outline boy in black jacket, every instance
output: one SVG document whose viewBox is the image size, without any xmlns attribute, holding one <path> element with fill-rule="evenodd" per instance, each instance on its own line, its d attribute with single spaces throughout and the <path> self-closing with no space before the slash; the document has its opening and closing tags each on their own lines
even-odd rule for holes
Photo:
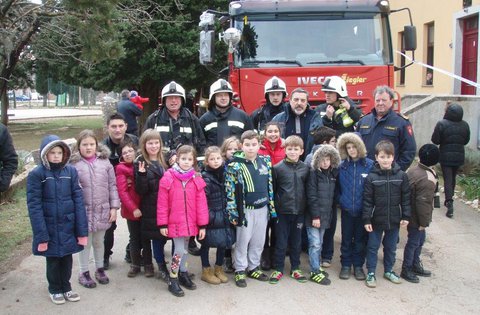
<svg viewBox="0 0 480 315">
<path fill-rule="evenodd" d="M 299 160 L 304 151 L 303 146 L 303 140 L 298 136 L 293 135 L 286 138 L 284 145 L 286 156 L 281 162 L 274 166 L 273 171 L 273 180 L 275 199 L 275 205 L 277 209 L 277 217 L 275 230 L 276 234 L 276 239 L 274 257 L 274 270 L 270 277 L 269 282 L 274 285 L 283 277 L 284 265 L 286 254 L 287 246 L 290 246 L 291 277 L 302 283 L 308 281 L 300 269 L 301 238 L 302 230 L 304 223 L 304 212 L 306 205 L 306 185 L 309 173 L 309 167 L 303 162 Z"/>
<path fill-rule="evenodd" d="M 394 273 L 393 268 L 395 261 L 396 247 L 399 235 L 399 226 L 407 226 L 409 221 L 411 212 L 410 201 L 410 190 L 409 181 L 406 173 L 401 170 L 399 165 L 394 162 L 394 146 L 389 140 L 382 140 L 375 147 L 375 156 L 376 162 L 366 179 L 364 188 L 363 209 L 362 217 L 366 231 L 369 233 L 366 258 L 366 264 L 368 272 L 366 283 L 367 287 L 376 287 L 376 281 L 375 272 L 377 261 L 377 253 L 381 243 L 384 245 L 384 278 L 396 284 L 400 283 L 399 276 Z"/>
</svg>

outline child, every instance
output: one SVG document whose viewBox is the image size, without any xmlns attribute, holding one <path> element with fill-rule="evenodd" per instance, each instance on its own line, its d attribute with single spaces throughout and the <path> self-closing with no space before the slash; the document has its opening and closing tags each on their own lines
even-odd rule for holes
<svg viewBox="0 0 480 315">
<path fill-rule="evenodd" d="M 365 280 L 365 274 L 363 270 L 363 266 L 365 259 L 365 247 L 367 238 L 367 234 L 363 226 L 363 222 L 361 217 L 363 202 L 363 188 L 365 179 L 373 165 L 373 161 L 366 157 L 366 148 L 360 136 L 354 133 L 346 132 L 339 137 L 337 145 L 342 161 L 339 168 L 338 185 L 338 199 L 341 210 L 341 232 L 342 236 L 341 247 L 341 263 L 342 267 L 340 273 L 339 278 L 345 280 L 350 279 L 352 266 L 353 264 L 355 280 Z"/>
<path fill-rule="evenodd" d="M 423 276 L 427 277 L 431 275 L 430 271 L 424 269 L 420 257 L 426 234 L 425 230 L 429 225 L 432 220 L 433 205 L 433 199 L 438 187 L 438 178 L 436 173 L 432 167 L 438 163 L 440 153 L 438 148 L 432 144 L 425 144 L 420 148 L 419 153 L 420 163 L 415 166 L 408 169 L 407 173 L 409 180 L 411 192 L 411 198 L 412 216 L 407 228 L 408 232 L 408 239 L 404 250 L 404 254 L 401 277 L 410 282 L 415 283 L 419 282 L 418 276 Z"/>
<path fill-rule="evenodd" d="M 168 239 L 160 234 L 157 224 L 157 203 L 158 199 L 159 183 L 165 171 L 166 165 L 162 151 L 163 145 L 160 135 L 157 130 L 151 129 L 145 130 L 140 138 L 140 155 L 134 165 L 135 171 L 135 189 L 140 197 L 141 225 L 141 229 L 145 276 L 150 277 L 154 277 L 154 270 L 152 258 L 152 248 L 159 270 L 158 277 L 164 281 L 168 281 L 168 271 L 165 260 L 164 247 Z"/>
<path fill-rule="evenodd" d="M 264 136 L 265 136 L 258 154 L 271 156 L 272 165 L 276 165 L 284 159 L 285 155 L 285 150 L 282 144 L 282 140 L 280 137 L 281 132 L 280 127 L 280 123 L 276 122 L 268 122 L 265 126 Z M 276 243 L 275 236 L 276 235 L 275 228 L 276 224 L 270 219 L 267 226 L 264 248 L 261 258 L 261 270 L 270 270 L 273 259 L 275 244 Z"/>
<path fill-rule="evenodd" d="M 307 155 L 305 159 L 305 163 L 309 166 L 311 165 L 311 162 L 313 155 L 320 146 L 324 144 L 329 144 L 335 147 L 336 145 L 336 131 L 333 129 L 325 126 L 321 126 L 311 132 L 314 145 L 311 152 Z"/>
<path fill-rule="evenodd" d="M 133 163 L 136 153 L 136 146 L 131 142 L 122 142 L 119 147 L 121 154 L 120 159 L 120 163 L 115 166 L 117 187 L 121 202 L 121 214 L 123 218 L 127 219 L 127 224 L 129 232 L 129 241 L 130 247 L 129 251 L 131 259 L 131 265 L 127 277 L 135 277 L 140 271 L 142 242 L 141 231 L 141 223 L 140 221 L 142 214 L 141 210 L 139 209 L 140 201 L 140 196 L 135 192 L 134 169 Z M 146 242 L 145 246 L 150 246 L 149 242 Z"/>
<path fill-rule="evenodd" d="M 143 110 L 143 103 L 149 102 L 149 98 L 144 98 L 139 95 L 137 91 L 133 90 L 130 93 L 130 100 L 141 110 Z"/>
<path fill-rule="evenodd" d="M 328 279 L 328 275 L 321 267 L 321 255 L 323 239 L 326 229 L 330 228 L 332 219 L 332 210 L 335 198 L 335 189 L 338 172 L 338 167 L 340 163 L 340 158 L 337 150 L 332 145 L 321 145 L 313 156 L 307 187 L 307 193 L 308 207 L 305 216 L 305 223 L 307 231 L 309 247 L 308 251 L 311 271 L 310 274 L 310 280 L 321 285 L 328 285 L 332 282 Z"/>
<path fill-rule="evenodd" d="M 301 238 L 302 230 L 304 223 L 304 212 L 306 205 L 306 185 L 309 174 L 309 167 L 303 162 L 299 160 L 303 153 L 303 140 L 298 136 L 293 135 L 286 138 L 284 144 L 287 157 L 273 168 L 273 180 L 275 196 L 275 203 L 277 211 L 277 219 L 275 225 L 276 239 L 274 255 L 274 267 L 275 271 L 271 274 L 269 282 L 274 285 L 283 277 L 284 265 L 287 248 L 288 246 L 290 250 L 290 255 L 291 269 L 290 276 L 299 282 L 306 282 L 307 278 L 303 274 L 300 269 Z"/>
<path fill-rule="evenodd" d="M 93 247 L 94 260 L 96 269 L 95 273 L 95 277 L 98 282 L 102 284 L 109 284 L 109 279 L 104 270 L 104 238 L 106 230 L 110 227 L 111 223 L 116 220 L 116 213 L 118 208 L 120 208 L 120 202 L 117 190 L 114 168 L 109 161 L 110 151 L 104 144 L 98 144 L 97 138 L 92 130 L 83 130 L 78 136 L 76 149 L 79 150 L 73 154 L 71 160 L 72 165 L 77 169 L 80 183 L 83 193 L 85 207 L 88 220 L 88 242 L 83 251 L 79 253 L 79 262 L 80 268 L 79 283 L 88 288 L 92 288 L 96 287 L 96 282 L 91 278 L 88 267 L 91 248 Z"/>
<path fill-rule="evenodd" d="M 411 214 L 410 201 L 410 191 L 408 178 L 406 174 L 401 170 L 399 165 L 393 161 L 394 157 L 394 146 L 389 140 L 381 140 L 375 147 L 375 156 L 376 162 L 370 172 L 365 181 L 364 189 L 362 218 L 364 222 L 364 227 L 369 234 L 368 239 L 366 259 L 366 264 L 368 272 L 366 279 L 366 286 L 372 288 L 376 287 L 376 280 L 375 273 L 377 261 L 377 253 L 381 243 L 383 243 L 384 249 L 384 278 L 394 283 L 399 284 L 400 280 L 393 270 L 395 259 L 396 246 L 399 238 L 399 226 L 407 226 Z"/>
<path fill-rule="evenodd" d="M 224 273 L 223 269 L 224 257 L 226 248 L 231 248 L 234 242 L 235 238 L 234 232 L 230 225 L 226 211 L 226 202 L 223 160 L 220 149 L 215 146 L 206 148 L 204 169 L 202 172 L 202 176 L 206 183 L 205 193 L 206 193 L 209 211 L 209 223 L 206 229 L 206 235 L 200 250 L 203 270 L 201 279 L 207 283 L 214 284 L 227 283 L 228 279 Z M 213 270 L 210 266 L 208 255 L 210 247 L 217 247 L 215 266 Z"/>
<path fill-rule="evenodd" d="M 234 136 L 233 136 L 224 140 L 224 141 L 221 147 L 221 153 L 224 160 L 224 168 L 226 171 L 227 165 L 231 162 L 233 158 L 233 154 L 237 151 L 241 150 L 240 140 Z M 233 273 L 235 270 L 233 266 L 232 255 L 232 249 L 226 249 L 225 254 L 224 263 L 225 261 L 224 268 L 225 273 Z"/>
<path fill-rule="evenodd" d="M 227 210 L 230 222 L 236 226 L 236 247 L 234 252 L 235 270 L 235 282 L 238 287 L 246 287 L 246 274 L 251 278 L 266 282 L 270 278 L 259 270 L 260 258 L 264 244 L 266 227 L 269 217 L 277 217 L 273 201 L 273 194 L 272 175 L 270 157 L 258 156 L 259 144 L 258 134 L 254 130 L 244 131 L 241 137 L 242 152 L 235 153 L 232 161 L 227 168 L 225 181 L 227 196 Z"/>
<path fill-rule="evenodd" d="M 72 270 L 72 254 L 80 252 L 87 243 L 88 227 L 81 189 L 79 185 L 77 169 L 67 164 L 71 154 L 70 148 L 57 136 L 49 135 L 42 140 L 40 151 L 41 164 L 29 173 L 27 180 L 27 204 L 33 233 L 32 254 L 46 257 L 46 273 L 51 301 L 55 304 L 64 304 L 66 300 L 74 302 L 80 300 L 80 296 L 72 290 L 70 282 Z"/>
<path fill-rule="evenodd" d="M 204 189 L 206 185 L 204 180 L 197 174 L 195 168 L 197 159 L 195 149 L 189 145 L 183 145 L 177 149 L 177 163 L 173 165 L 170 169 L 166 171 L 160 182 L 158 197 L 157 214 L 157 224 L 160 228 L 161 234 L 166 237 L 172 238 L 175 248 L 172 258 L 168 289 L 174 296 L 184 296 L 184 293 L 179 284 L 190 290 L 196 289 L 196 285 L 192 281 L 187 272 L 188 243 L 191 236 L 196 236 L 198 233 L 198 239 L 201 240 L 205 237 L 205 227 L 209 222 L 209 216 L 207 203 Z"/>
</svg>

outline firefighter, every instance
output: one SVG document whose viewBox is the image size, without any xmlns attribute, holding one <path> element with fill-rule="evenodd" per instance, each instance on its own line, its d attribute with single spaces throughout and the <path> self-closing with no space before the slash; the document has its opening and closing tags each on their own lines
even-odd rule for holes
<svg viewBox="0 0 480 315">
<path fill-rule="evenodd" d="M 251 117 L 254 127 L 259 133 L 263 131 L 266 123 L 270 122 L 275 116 L 284 110 L 285 103 L 282 101 L 287 97 L 286 83 L 278 77 L 274 76 L 265 82 L 264 90 L 264 94 L 266 102 L 262 107 L 257 109 L 252 113 Z"/>
<path fill-rule="evenodd" d="M 389 86 L 378 86 L 374 91 L 374 97 L 375 105 L 371 112 L 360 119 L 357 126 L 357 130 L 360 134 L 366 146 L 368 158 L 375 160 L 375 145 L 382 140 L 389 140 L 394 144 L 395 152 L 394 159 L 399 165 L 404 172 L 413 161 L 416 153 L 416 144 L 412 126 L 407 117 L 399 113 L 394 112 L 392 108 L 394 100 L 394 92 Z"/>
<path fill-rule="evenodd" d="M 359 120 L 362 114 L 361 110 L 357 108 L 352 100 L 348 96 L 345 80 L 338 76 L 331 76 L 326 78 L 322 85 L 322 89 L 325 93 L 326 99 L 326 103 L 320 105 L 315 109 L 321 117 L 324 125 L 333 129 L 336 130 L 336 137 L 338 138 L 342 134 L 346 132 L 354 132 L 354 126 Z"/>
<path fill-rule="evenodd" d="M 232 106 L 233 89 L 227 81 L 223 79 L 219 79 L 210 86 L 210 91 L 208 107 L 208 111 L 200 117 L 200 124 L 204 132 L 206 140 L 208 146 L 215 145 L 220 147 L 225 139 L 231 136 L 235 136 L 239 138 L 244 131 L 249 130 L 253 130 L 253 125 L 249 116 L 243 111 Z"/>
</svg>

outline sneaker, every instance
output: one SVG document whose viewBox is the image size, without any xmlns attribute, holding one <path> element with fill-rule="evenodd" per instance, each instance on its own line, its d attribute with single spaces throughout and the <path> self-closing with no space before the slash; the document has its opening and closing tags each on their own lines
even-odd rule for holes
<svg viewBox="0 0 480 315">
<path fill-rule="evenodd" d="M 319 272 L 323 274 L 325 277 L 329 277 L 328 271 L 327 273 L 321 266 L 319 269 Z"/>
<path fill-rule="evenodd" d="M 85 272 L 80 274 L 78 280 L 80 284 L 86 288 L 94 288 L 96 287 L 96 283 L 90 276 L 89 271 L 87 271 Z"/>
<path fill-rule="evenodd" d="M 68 291 L 68 292 L 63 293 L 65 300 L 72 302 L 76 302 L 80 300 L 80 297 L 78 293 L 72 291 Z"/>
<path fill-rule="evenodd" d="M 98 268 L 95 273 L 95 277 L 97 281 L 101 284 L 107 284 L 109 283 L 109 279 L 105 273 L 104 268 Z"/>
<path fill-rule="evenodd" d="M 60 293 L 55 293 L 57 294 L 50 294 L 50 298 L 53 303 L 57 305 L 64 304 L 66 301 L 64 295 Z"/>
<path fill-rule="evenodd" d="M 392 283 L 399 284 L 401 283 L 399 276 L 394 273 L 394 271 L 389 271 L 391 272 L 385 272 L 384 274 L 384 278 L 392 282 Z"/>
<path fill-rule="evenodd" d="M 367 287 L 371 288 L 375 288 L 376 286 L 376 278 L 374 273 L 371 272 L 367 274 L 365 282 Z"/>
<path fill-rule="evenodd" d="M 248 277 L 261 281 L 268 281 L 269 279 L 269 277 L 265 274 L 257 267 L 258 268 L 256 268 L 252 270 L 247 273 Z"/>
<path fill-rule="evenodd" d="M 331 260 L 328 260 L 326 259 L 322 261 L 321 266 L 321 267 L 325 268 L 329 268 L 331 265 Z"/>
<path fill-rule="evenodd" d="M 326 275 L 320 271 L 313 271 L 311 272 L 310 273 L 310 280 L 318 284 L 324 285 L 328 285 L 331 283 L 330 279 L 328 279 Z"/>
<path fill-rule="evenodd" d="M 237 271 L 239 272 L 235 272 L 235 284 L 239 287 L 243 288 L 247 286 L 246 280 L 246 276 L 244 271 Z"/>
<path fill-rule="evenodd" d="M 301 283 L 303 283 L 307 282 L 307 278 L 305 277 L 300 269 L 295 269 L 297 270 L 293 270 L 290 274 L 290 277 L 294 278 L 296 280 Z"/>
<path fill-rule="evenodd" d="M 339 276 L 340 279 L 344 280 L 348 280 L 350 278 L 351 274 L 351 267 L 343 266 L 342 267 Z"/>
<path fill-rule="evenodd" d="M 354 275 L 356 280 L 358 280 L 362 281 L 366 279 L 366 276 L 364 272 L 362 267 L 354 267 Z"/>
<path fill-rule="evenodd" d="M 269 279 L 269 283 L 272 284 L 277 284 L 283 276 L 283 273 L 278 271 L 274 271 L 271 275 Z"/>
</svg>

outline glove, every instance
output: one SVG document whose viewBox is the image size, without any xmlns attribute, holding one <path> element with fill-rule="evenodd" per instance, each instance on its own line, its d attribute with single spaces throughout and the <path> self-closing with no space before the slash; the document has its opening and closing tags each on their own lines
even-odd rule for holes
<svg viewBox="0 0 480 315">
<path fill-rule="evenodd" d="M 44 242 L 46 243 L 39 243 L 37 249 L 40 252 L 44 252 L 48 250 L 48 242 Z"/>
<path fill-rule="evenodd" d="M 77 237 L 78 243 L 79 245 L 86 246 L 88 242 L 88 237 L 86 236 L 84 237 Z"/>
</svg>

